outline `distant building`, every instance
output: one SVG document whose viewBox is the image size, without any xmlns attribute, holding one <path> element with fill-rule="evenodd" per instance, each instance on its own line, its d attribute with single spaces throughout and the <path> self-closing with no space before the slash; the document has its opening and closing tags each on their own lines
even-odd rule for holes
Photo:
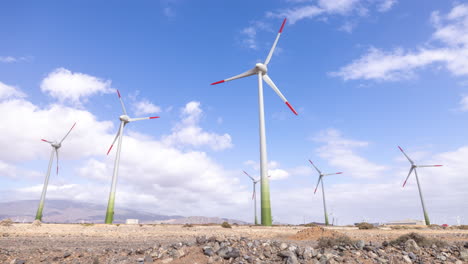
<svg viewBox="0 0 468 264">
<path fill-rule="evenodd" d="M 124 223 L 129 224 L 139 224 L 139 220 L 137 219 L 126 219 L 126 222 Z"/>
<path fill-rule="evenodd" d="M 425 221 L 423 220 L 419 220 L 407 219 L 405 220 L 397 221 L 393 221 L 383 224 L 386 225 L 425 225 Z"/>
</svg>

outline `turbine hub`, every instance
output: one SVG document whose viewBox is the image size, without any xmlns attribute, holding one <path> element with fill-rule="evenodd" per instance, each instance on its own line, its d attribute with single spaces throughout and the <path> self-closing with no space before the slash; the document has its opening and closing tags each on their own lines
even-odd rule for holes
<svg viewBox="0 0 468 264">
<path fill-rule="evenodd" d="M 255 67 L 258 71 L 264 73 L 262 74 L 266 74 L 268 70 L 267 67 L 267 66 L 262 63 L 257 63 Z"/>
<path fill-rule="evenodd" d="M 125 115 L 121 115 L 119 118 L 120 120 L 126 123 L 128 123 L 130 118 L 128 117 L 130 116 Z"/>
<path fill-rule="evenodd" d="M 53 142 L 51 145 L 55 148 L 57 149 L 61 147 L 61 143 L 57 142 Z"/>
</svg>

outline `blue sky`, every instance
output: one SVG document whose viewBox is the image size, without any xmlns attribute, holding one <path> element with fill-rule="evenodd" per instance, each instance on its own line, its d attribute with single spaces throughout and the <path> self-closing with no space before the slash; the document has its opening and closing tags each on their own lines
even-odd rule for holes
<svg viewBox="0 0 468 264">
<path fill-rule="evenodd" d="M 117 1 L 112 4 L 92 1 L 17 1 L 1 3 L 0 31 L 4 40 L 0 44 L 0 108 L 9 113 L 1 126 L 5 134 L 0 143 L 0 180 L 3 200 L 39 199 L 50 149 L 40 138 L 60 138 L 76 120 L 77 126 L 61 150 L 61 173 L 52 175 L 47 199 L 62 198 L 105 204 L 110 186 L 114 155 L 104 155 L 116 132 L 121 111 L 114 89 L 119 89 L 132 116 L 160 115 L 160 119 L 129 124 L 123 144 L 122 163 L 117 190 L 117 207 L 132 207 L 163 214 L 222 216 L 251 221 L 250 183 L 242 169 L 258 176 L 258 112 L 256 78 L 252 77 L 214 86 L 210 83 L 244 72 L 265 59 L 284 17 L 289 18 L 269 68 L 269 74 L 300 115 L 294 116 L 271 89 L 265 85 L 265 108 L 274 220 L 291 223 L 322 220 L 321 195 L 312 195 L 317 176 L 306 161 L 311 158 L 325 171 L 344 171 L 343 175 L 326 178 L 327 204 L 342 224 L 366 219 L 379 222 L 407 218 L 422 218 L 414 177 L 405 188 L 400 188 L 409 166 L 397 148 L 399 144 L 421 163 L 442 163 L 445 167 L 419 171 L 429 213 L 433 221 L 453 223 L 458 214 L 466 222 L 468 209 L 466 201 L 468 145 L 466 140 L 468 101 L 468 5 L 458 1 L 339 0 L 216 1 L 163 0 L 159 1 Z"/>
</svg>

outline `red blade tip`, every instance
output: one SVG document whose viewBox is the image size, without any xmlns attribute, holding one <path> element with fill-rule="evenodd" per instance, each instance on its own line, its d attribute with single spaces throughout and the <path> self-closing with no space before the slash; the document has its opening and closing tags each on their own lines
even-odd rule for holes
<svg viewBox="0 0 468 264">
<path fill-rule="evenodd" d="M 335 174 L 342 174 L 344 172 L 338 172 Z"/>
<path fill-rule="evenodd" d="M 403 150 L 399 145 L 398 147 L 402 152 Z"/>
<path fill-rule="evenodd" d="M 107 153 L 107 156 L 109 154 L 113 146 L 114 145 L 111 145 Z"/>
<path fill-rule="evenodd" d="M 282 25 L 279 31 L 279 33 L 282 33 L 284 27 L 287 20 L 286 17 L 283 21 Z"/>
<path fill-rule="evenodd" d="M 116 92 L 117 90 L 118 96 L 120 99 L 121 97 L 119 90 L 117 88 Z"/>
<path fill-rule="evenodd" d="M 48 141 L 44 139 L 40 139 L 43 140 L 41 141 L 48 142 Z"/>
<path fill-rule="evenodd" d="M 433 165 L 436 167 L 440 167 L 444 165 L 442 165 Z"/>
<path fill-rule="evenodd" d="M 299 115 L 298 114 L 294 108 L 288 103 L 290 102 L 286 102 L 286 104 L 291 110 L 295 115 Z"/>
<path fill-rule="evenodd" d="M 226 81 L 222 80 L 217 82 L 211 83 L 211 85 L 221 84 L 219 83 L 223 83 Z"/>
<path fill-rule="evenodd" d="M 153 119 L 160 118 L 159 116 L 155 116 L 153 117 L 149 117 L 149 119 Z"/>
<path fill-rule="evenodd" d="M 314 192 L 314 195 L 316 193 L 317 189 L 317 187 Z"/>
</svg>

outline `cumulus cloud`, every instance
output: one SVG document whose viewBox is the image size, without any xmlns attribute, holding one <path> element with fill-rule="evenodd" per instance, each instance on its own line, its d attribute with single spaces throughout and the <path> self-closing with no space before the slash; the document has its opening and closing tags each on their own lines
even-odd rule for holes
<svg viewBox="0 0 468 264">
<path fill-rule="evenodd" d="M 316 142 L 323 143 L 323 145 L 316 149 L 317 154 L 338 170 L 343 171 L 348 175 L 355 178 L 376 178 L 382 175 L 386 171 L 386 166 L 376 164 L 357 154 L 355 150 L 369 146 L 369 142 L 348 139 L 344 138 L 338 130 L 334 129 L 328 129 L 321 132 L 312 139 Z"/>
<path fill-rule="evenodd" d="M 421 47 L 414 50 L 405 50 L 400 48 L 390 51 L 386 51 L 372 47 L 360 58 L 341 68 L 339 71 L 330 73 L 334 76 L 340 77 L 345 80 L 355 80 L 359 79 L 370 80 L 391 80 L 393 81 L 415 77 L 415 71 L 435 64 L 444 66 L 446 70 L 456 76 L 468 76 L 468 4 L 458 4 L 448 14 L 442 15 L 437 11 L 432 13 L 431 17 L 431 21 L 435 29 L 431 39 L 437 45 L 431 46 Z"/>
<path fill-rule="evenodd" d="M 108 93 L 112 92 L 110 80 L 105 80 L 89 75 L 83 73 L 73 72 L 64 68 L 58 68 L 50 73 L 41 83 L 41 90 L 61 102 L 69 102 L 75 105 L 81 105 L 82 103 L 87 101 L 87 98 L 97 93 Z"/>
<path fill-rule="evenodd" d="M 181 116 L 182 120 L 174 127 L 170 135 L 163 137 L 164 142 L 169 145 L 180 146 L 201 147 L 206 146 L 217 151 L 233 147 L 232 146 L 231 136 L 226 133 L 221 135 L 214 133 L 205 131 L 198 125 L 203 115 L 203 111 L 200 107 L 200 102 L 193 101 L 188 103 L 181 111 Z"/>
<path fill-rule="evenodd" d="M 25 97 L 27 96 L 17 88 L 13 86 L 8 85 L 2 82 L 0 82 L 0 100 L 14 97 L 20 97 L 18 98 Z"/>
<path fill-rule="evenodd" d="M 287 170 L 280 168 L 280 163 L 272 160 L 273 161 L 269 161 L 267 166 L 268 168 L 267 176 L 268 175 L 270 180 L 282 180 L 287 178 L 291 175 Z M 252 160 L 248 160 L 244 162 L 244 165 L 249 167 L 254 171 L 252 176 L 257 179 L 261 178 L 260 177 L 260 163 Z"/>
<path fill-rule="evenodd" d="M 161 112 L 161 108 L 159 106 L 155 105 L 149 101 L 145 99 L 133 103 L 133 107 L 134 109 L 135 115 L 140 116 L 150 114 L 156 114 Z"/>
</svg>

